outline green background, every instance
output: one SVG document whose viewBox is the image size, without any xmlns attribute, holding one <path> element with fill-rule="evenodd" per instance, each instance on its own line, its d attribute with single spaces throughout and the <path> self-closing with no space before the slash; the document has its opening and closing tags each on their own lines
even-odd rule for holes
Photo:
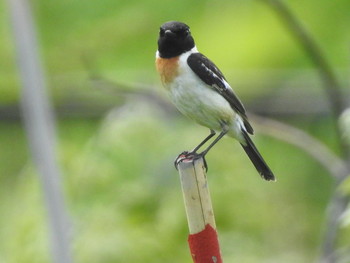
<svg viewBox="0 0 350 263">
<path fill-rule="evenodd" d="M 325 143 L 333 151 L 338 152 L 334 129 L 328 116 L 326 100 L 314 65 L 269 6 L 262 1 L 225 0 L 217 1 L 157 1 L 153 0 L 137 1 L 80 1 L 76 0 L 48 1 L 31 0 L 38 33 L 38 39 L 50 94 L 57 113 L 57 154 L 63 173 L 63 185 L 70 218 L 72 245 L 75 262 L 191 262 L 187 241 L 188 231 L 178 176 L 173 164 L 174 157 L 182 151 L 191 148 L 207 135 L 208 131 L 182 117 L 168 104 L 166 110 L 150 100 L 127 91 L 154 92 L 167 102 L 154 67 L 157 36 L 160 24 L 170 20 L 178 20 L 189 24 L 199 50 L 214 61 L 220 68 L 248 109 L 256 112 L 276 106 L 269 116 L 302 129 Z M 269 183 L 261 180 L 238 143 L 227 137 L 206 156 L 209 166 L 208 177 L 224 262 L 312 262 L 318 257 L 325 228 L 326 207 L 333 189 L 333 182 L 326 170 L 300 149 L 258 132 L 253 139 L 277 177 L 277 183 Z M 0 2 L 0 262 L 50 262 L 50 247 L 45 202 L 36 171 L 32 164 L 19 112 L 20 85 L 11 30 L 9 11 L 5 2 Z M 349 1 L 299 0 L 286 2 L 319 44 L 340 78 L 343 87 L 347 87 L 350 31 Z M 309 101 L 299 101 L 304 97 L 325 103 L 324 110 L 294 113 L 295 108 L 303 108 Z M 108 86 L 90 81 L 91 72 L 117 84 Z M 265 105 L 265 100 L 281 93 L 283 98 L 272 105 Z M 346 243 L 347 239 L 344 233 L 339 242 Z"/>
</svg>

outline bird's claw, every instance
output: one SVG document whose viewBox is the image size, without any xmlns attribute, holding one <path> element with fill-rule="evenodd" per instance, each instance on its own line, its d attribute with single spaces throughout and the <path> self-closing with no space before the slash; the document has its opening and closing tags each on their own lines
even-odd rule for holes
<svg viewBox="0 0 350 263">
<path fill-rule="evenodd" d="M 189 158 L 189 153 L 188 151 L 184 151 L 178 155 L 174 162 L 174 167 L 175 165 L 176 170 L 178 170 L 177 165 L 178 167 L 178 164 L 187 159 L 189 159 L 188 156 Z"/>
<path fill-rule="evenodd" d="M 174 167 L 175 165 L 176 170 L 178 170 L 178 166 L 181 162 L 186 161 L 196 160 L 202 158 L 203 160 L 204 166 L 207 173 L 208 169 L 207 163 L 205 159 L 205 154 L 201 153 L 191 152 L 185 151 L 178 155 L 174 162 Z"/>
</svg>

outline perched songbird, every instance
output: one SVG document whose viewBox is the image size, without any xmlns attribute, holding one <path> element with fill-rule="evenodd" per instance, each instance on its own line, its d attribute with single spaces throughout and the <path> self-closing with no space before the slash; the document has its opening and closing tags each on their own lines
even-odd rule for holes
<svg viewBox="0 0 350 263">
<path fill-rule="evenodd" d="M 221 139 L 225 134 L 238 140 L 261 176 L 266 180 L 275 180 L 274 175 L 260 154 L 248 134 L 253 134 L 253 129 L 248 120 L 244 106 L 234 92 L 219 69 L 206 57 L 197 50 L 194 40 L 187 25 L 180 22 L 172 21 L 163 24 L 160 28 L 158 43 L 158 50 L 156 54 L 156 67 L 161 79 L 163 85 L 167 91 L 170 98 L 180 112 L 187 116 L 198 123 L 210 129 L 210 135 L 202 141 L 199 145 L 189 152 L 185 152 L 180 156 L 188 158 L 197 158 L 204 157 L 211 147 Z M 203 152 L 197 153 L 198 149 L 217 133 L 221 133 Z"/>
</svg>

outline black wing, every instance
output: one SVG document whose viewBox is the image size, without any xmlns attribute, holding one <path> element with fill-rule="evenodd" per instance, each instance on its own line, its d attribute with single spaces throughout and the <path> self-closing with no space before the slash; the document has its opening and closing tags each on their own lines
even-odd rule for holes
<svg viewBox="0 0 350 263">
<path fill-rule="evenodd" d="M 243 119 L 245 127 L 248 133 L 253 134 L 253 129 L 249 123 L 247 118 L 245 109 L 242 103 L 234 93 L 232 89 L 227 82 L 221 71 L 216 67 L 214 63 L 210 61 L 207 57 L 200 53 L 193 53 L 188 57 L 187 62 L 190 67 L 197 76 L 204 82 L 210 86 L 219 93 L 228 101 L 230 105 Z"/>
</svg>

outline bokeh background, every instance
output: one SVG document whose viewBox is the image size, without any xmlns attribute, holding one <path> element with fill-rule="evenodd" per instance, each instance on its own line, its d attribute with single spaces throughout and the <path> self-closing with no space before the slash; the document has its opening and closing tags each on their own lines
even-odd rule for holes
<svg viewBox="0 0 350 263">
<path fill-rule="evenodd" d="M 58 162 L 62 171 L 63 190 L 70 221 L 70 233 L 74 262 L 191 262 L 187 241 L 188 230 L 178 175 L 173 166 L 173 161 L 177 154 L 194 146 L 208 134 L 208 130 L 191 122 L 177 112 L 167 99 L 161 87 L 154 65 L 157 37 L 160 24 L 170 20 L 184 21 L 191 27 L 198 49 L 218 65 L 247 108 L 249 112 L 285 123 L 303 131 L 323 143 L 330 151 L 340 155 L 341 151 L 329 104 L 317 67 L 272 6 L 273 1 L 251 0 L 189 1 L 121 0 L 81 1 L 74 0 L 50 1 L 32 0 L 31 6 L 38 33 L 38 42 L 49 91 L 56 117 Z M 319 259 L 322 252 L 330 214 L 327 209 L 337 189 L 334 179 L 320 163 L 299 147 L 264 133 L 264 128 L 258 125 L 254 141 L 277 177 L 277 183 L 268 183 L 261 179 L 237 142 L 225 138 L 207 156 L 209 167 L 208 176 L 224 262 L 313 262 Z M 0 1 L 0 235 L 0 263 L 51 262 L 49 231 L 44 197 L 38 174 L 32 161 L 19 107 L 21 88 L 11 28 L 9 8 L 5 1 Z M 319 46 L 338 78 L 345 99 L 349 96 L 350 1 L 295 0 L 285 2 L 301 24 Z M 342 251 L 342 262 L 346 262 L 349 238 L 349 216 L 342 214 L 335 246 Z"/>
</svg>

